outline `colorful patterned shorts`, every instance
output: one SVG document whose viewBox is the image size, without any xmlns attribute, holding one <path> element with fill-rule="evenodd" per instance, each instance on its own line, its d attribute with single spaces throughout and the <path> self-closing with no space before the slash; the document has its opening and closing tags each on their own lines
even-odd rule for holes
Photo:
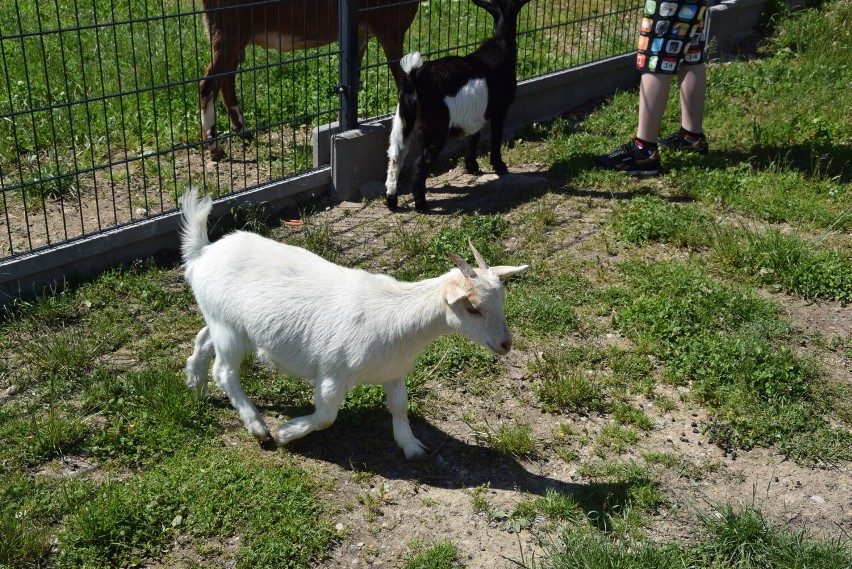
<svg viewBox="0 0 852 569">
<path fill-rule="evenodd" d="M 670 74 L 676 73 L 681 63 L 688 66 L 704 62 L 705 34 L 705 16 L 708 0 L 675 0 L 671 1 L 645 0 L 644 15 L 641 23 L 636 67 L 643 72 Z"/>
</svg>

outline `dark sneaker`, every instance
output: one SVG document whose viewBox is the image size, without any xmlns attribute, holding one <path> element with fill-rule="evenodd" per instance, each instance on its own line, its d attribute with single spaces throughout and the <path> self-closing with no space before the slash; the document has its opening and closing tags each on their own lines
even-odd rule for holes
<svg viewBox="0 0 852 569">
<path fill-rule="evenodd" d="M 658 150 L 655 148 L 650 155 L 644 150 L 635 145 L 635 141 L 623 145 L 613 152 L 607 155 L 594 156 L 594 159 L 597 164 L 605 168 L 623 172 L 629 175 L 640 176 L 647 176 L 658 175 L 660 168 L 660 159 Z"/>
<path fill-rule="evenodd" d="M 699 135 L 695 141 L 687 140 L 684 131 L 681 130 L 658 140 L 658 145 L 667 149 L 680 150 L 697 153 L 701 155 L 707 155 L 709 148 L 706 138 L 703 134 Z"/>
</svg>

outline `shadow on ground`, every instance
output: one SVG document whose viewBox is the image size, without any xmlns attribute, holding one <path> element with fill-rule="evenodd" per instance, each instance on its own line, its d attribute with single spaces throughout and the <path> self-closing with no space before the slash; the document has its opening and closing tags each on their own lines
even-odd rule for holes
<svg viewBox="0 0 852 569">
<path fill-rule="evenodd" d="M 592 518 L 614 511 L 631 500 L 631 490 L 635 485 L 647 483 L 647 480 L 631 479 L 615 482 L 572 483 L 530 472 L 522 460 L 488 447 L 468 443 L 419 417 L 411 417 L 414 434 L 429 448 L 429 455 L 422 461 L 407 461 L 393 439 L 390 413 L 376 411 L 345 410 L 340 412 L 337 422 L 326 430 L 312 433 L 287 445 L 287 451 L 299 456 L 333 464 L 347 471 L 372 473 L 389 480 L 405 480 L 439 488 L 458 490 L 486 487 L 493 489 L 522 492 L 543 497 L 549 489 L 573 496 L 582 509 Z"/>
</svg>

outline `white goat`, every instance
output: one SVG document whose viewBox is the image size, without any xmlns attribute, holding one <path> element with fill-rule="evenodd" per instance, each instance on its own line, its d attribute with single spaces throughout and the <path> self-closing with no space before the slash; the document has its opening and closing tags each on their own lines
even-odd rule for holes
<svg viewBox="0 0 852 569">
<path fill-rule="evenodd" d="M 285 372 L 312 380 L 315 387 L 315 410 L 313 414 L 291 420 L 279 428 L 273 439 L 281 445 L 333 424 L 346 393 L 359 384 L 382 384 L 392 416 L 394 437 L 408 459 L 422 458 L 425 448 L 412 433 L 407 416 L 407 393 L 404 379 L 427 344 L 442 335 L 456 332 L 502 355 L 509 352 L 512 340 L 503 315 L 504 288 L 500 280 L 525 270 L 527 266 L 489 267 L 471 244 L 479 269 L 474 269 L 456 255 L 449 255 L 458 268 L 436 278 L 410 283 L 335 265 L 308 251 L 245 232 L 235 232 L 211 244 L 207 235 L 207 218 L 213 205 L 209 197 L 199 201 L 194 189 L 183 196 L 182 253 L 187 278 L 207 325 L 196 336 L 194 351 L 186 365 L 188 386 L 205 390 L 211 356 L 215 355 L 213 378 L 227 395 L 250 433 L 262 442 L 272 438 L 265 422 L 240 386 L 238 371 L 245 354 L 253 350 Z"/>
</svg>

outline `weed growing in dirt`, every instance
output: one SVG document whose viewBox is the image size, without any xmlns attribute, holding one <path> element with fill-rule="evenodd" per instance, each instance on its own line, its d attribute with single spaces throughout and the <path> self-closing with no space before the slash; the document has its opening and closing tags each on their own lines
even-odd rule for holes
<svg viewBox="0 0 852 569">
<path fill-rule="evenodd" d="M 556 350 L 551 353 L 544 353 L 530 364 L 530 371 L 542 381 L 536 389 L 540 405 L 544 410 L 583 413 L 605 410 L 605 394 L 602 386 L 595 376 L 586 372 L 590 363 L 589 357 L 596 358 L 595 354 L 588 354 L 585 350 L 568 348 Z"/>
<path fill-rule="evenodd" d="M 412 556 L 405 561 L 404 569 L 450 569 L 458 567 L 465 567 L 458 560 L 458 553 L 456 548 L 450 541 L 443 541 L 431 544 L 414 543 L 409 546 L 413 551 Z"/>
<path fill-rule="evenodd" d="M 480 424 L 475 417 L 467 416 L 462 419 L 472 431 L 475 439 L 481 444 L 493 448 L 499 452 L 519 458 L 528 458 L 534 455 L 536 451 L 536 445 L 532 437 L 532 429 L 529 423 L 521 422 L 515 422 L 501 423 L 495 427 L 485 420 Z"/>
</svg>

